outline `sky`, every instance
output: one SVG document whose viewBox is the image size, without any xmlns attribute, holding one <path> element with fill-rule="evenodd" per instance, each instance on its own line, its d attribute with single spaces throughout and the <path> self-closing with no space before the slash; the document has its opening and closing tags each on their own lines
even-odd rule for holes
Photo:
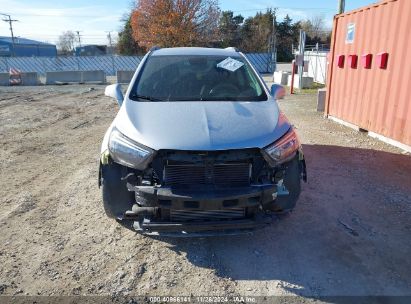
<svg viewBox="0 0 411 304">
<path fill-rule="evenodd" d="M 122 25 L 122 17 L 129 12 L 133 4 L 133 0 L 62 0 L 58 1 L 42 0 L 0 0 L 0 13 L 11 15 L 12 19 L 18 19 L 13 24 L 14 36 L 28 38 L 52 43 L 56 43 L 60 34 L 66 30 L 79 31 L 81 44 L 108 44 L 108 32 L 111 32 L 111 36 L 115 40 Z M 319 15 L 325 18 L 327 26 L 331 28 L 333 16 L 337 9 L 337 0 L 219 0 L 220 8 L 224 10 L 230 10 L 245 17 L 252 16 L 258 11 L 278 7 L 278 16 L 281 20 L 287 13 L 295 21 L 306 19 Z M 346 0 L 346 11 L 377 2 L 378 0 Z M 9 24 L 5 22 L 0 22 L 0 36 L 10 36 Z"/>
</svg>

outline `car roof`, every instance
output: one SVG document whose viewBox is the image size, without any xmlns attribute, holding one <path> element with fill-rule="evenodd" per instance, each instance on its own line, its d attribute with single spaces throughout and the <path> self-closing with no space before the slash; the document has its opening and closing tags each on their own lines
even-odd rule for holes
<svg viewBox="0 0 411 304">
<path fill-rule="evenodd" d="M 227 49 L 213 48 L 191 47 L 178 47 L 174 48 L 164 48 L 158 49 L 153 52 L 151 56 L 162 56 L 185 55 L 190 55 L 211 56 L 224 56 L 237 57 L 241 57 L 240 53 L 236 51 L 232 48 Z"/>
</svg>

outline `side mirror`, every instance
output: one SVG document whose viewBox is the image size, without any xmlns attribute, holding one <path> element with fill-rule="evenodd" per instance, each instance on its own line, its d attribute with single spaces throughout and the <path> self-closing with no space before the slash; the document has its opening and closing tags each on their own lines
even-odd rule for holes
<svg viewBox="0 0 411 304">
<path fill-rule="evenodd" d="M 122 92 L 121 85 L 119 84 L 114 84 L 107 86 L 105 89 L 105 96 L 111 97 L 117 100 L 117 101 L 120 107 L 122 105 L 124 97 Z"/>
<path fill-rule="evenodd" d="M 283 99 L 284 99 L 286 92 L 283 86 L 277 84 L 273 84 L 271 87 L 271 94 L 276 100 Z"/>
</svg>

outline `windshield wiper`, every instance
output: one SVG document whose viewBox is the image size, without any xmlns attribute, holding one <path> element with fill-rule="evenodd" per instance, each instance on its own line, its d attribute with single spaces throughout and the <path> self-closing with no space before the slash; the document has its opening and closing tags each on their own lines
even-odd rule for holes
<svg viewBox="0 0 411 304">
<path fill-rule="evenodd" d="M 134 100 L 137 99 L 143 100 L 156 101 L 163 101 L 165 100 L 149 96 L 136 94 L 133 94 L 129 97 Z"/>
<path fill-rule="evenodd" d="M 238 99 L 230 97 L 216 97 L 214 98 L 204 98 L 200 100 L 202 101 L 238 101 Z"/>
</svg>

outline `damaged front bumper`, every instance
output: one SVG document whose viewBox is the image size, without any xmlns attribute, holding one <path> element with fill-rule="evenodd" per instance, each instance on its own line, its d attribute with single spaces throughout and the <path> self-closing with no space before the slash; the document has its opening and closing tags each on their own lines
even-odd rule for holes
<svg viewBox="0 0 411 304">
<path fill-rule="evenodd" d="M 180 236 L 230 235 L 247 233 L 270 224 L 277 215 L 291 211 L 294 207 L 300 193 L 300 179 L 306 180 L 306 172 L 304 158 L 301 152 L 288 162 L 274 168 L 268 167 L 259 152 L 233 152 L 220 155 L 207 154 L 203 155 L 191 154 L 183 155 L 170 153 L 153 161 L 153 165 L 145 173 L 130 169 L 113 162 L 101 166 L 100 174 L 105 211 L 110 217 L 123 220 L 125 225 L 147 235 Z"/>
<path fill-rule="evenodd" d="M 263 211 L 262 206 L 270 203 L 277 198 L 277 193 L 283 191 L 276 185 L 269 184 L 265 185 L 254 185 L 246 187 L 226 189 L 220 189 L 213 187 L 205 187 L 194 189 L 174 189 L 167 187 L 143 186 L 129 186 L 129 190 L 136 192 L 136 200 L 140 202 L 143 206 L 135 206 L 132 211 L 126 212 L 125 219 L 134 220 L 133 228 L 143 234 L 155 235 L 194 236 L 220 235 L 248 233 L 253 230 L 264 227 L 272 222 L 272 216 Z M 175 212 L 185 215 L 192 214 L 202 220 L 183 221 L 173 220 L 172 215 Z M 239 212 L 239 210 L 244 212 L 242 217 L 234 218 L 228 218 L 234 213 Z M 227 218 L 222 217 L 227 213 Z M 213 218 L 217 215 L 221 218 Z"/>
<path fill-rule="evenodd" d="M 141 201 L 144 206 L 164 208 L 175 209 L 220 210 L 226 208 L 243 207 L 241 208 L 253 207 L 270 202 L 276 198 L 277 194 L 277 186 L 272 184 L 258 185 L 245 187 L 225 189 L 221 189 L 214 187 L 208 187 L 204 186 L 200 188 L 186 189 L 174 189 L 170 187 L 142 186 L 128 186 L 129 191 L 135 191 L 136 195 L 136 199 Z"/>
</svg>

